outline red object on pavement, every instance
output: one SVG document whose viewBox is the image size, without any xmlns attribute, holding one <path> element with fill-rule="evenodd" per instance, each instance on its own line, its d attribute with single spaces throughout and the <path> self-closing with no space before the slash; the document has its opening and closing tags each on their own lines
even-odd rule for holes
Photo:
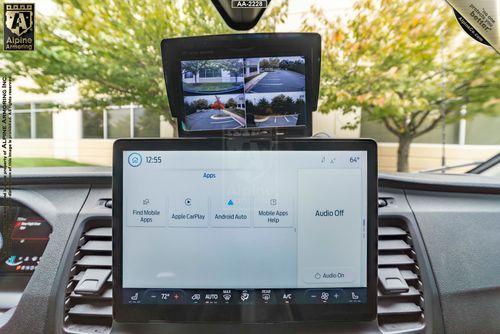
<svg viewBox="0 0 500 334">
<path fill-rule="evenodd" d="M 214 109 L 221 110 L 225 108 L 225 105 L 221 102 L 219 97 L 217 96 L 215 96 L 216 100 L 212 105 L 211 108 Z"/>
</svg>

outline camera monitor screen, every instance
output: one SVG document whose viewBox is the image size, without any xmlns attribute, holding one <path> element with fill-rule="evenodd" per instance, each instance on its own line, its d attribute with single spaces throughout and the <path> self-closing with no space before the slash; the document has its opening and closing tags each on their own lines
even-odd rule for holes
<svg viewBox="0 0 500 334">
<path fill-rule="evenodd" d="M 181 61 L 184 109 L 185 116 L 182 126 L 185 131 L 199 131 L 228 130 L 247 128 L 268 128 L 304 126 L 306 113 L 305 94 L 305 58 L 300 55 L 290 57 L 269 57 L 193 60 Z"/>
<path fill-rule="evenodd" d="M 285 137 L 302 137 L 312 135 L 312 112 L 317 109 L 318 100 L 321 47 L 321 37 L 314 33 L 263 33 L 261 34 L 234 34 L 164 39 L 161 44 L 163 66 L 170 110 L 173 117 L 177 118 L 178 129 L 180 137 L 220 137 L 226 134 L 253 134 L 257 135 L 274 134 Z"/>
<path fill-rule="evenodd" d="M 376 181 L 374 146 L 369 140 L 356 144 L 323 140 L 285 141 L 280 143 L 256 140 L 258 149 L 245 149 L 245 139 L 231 140 L 232 149 L 225 149 L 219 140 L 157 141 L 142 142 L 120 141 L 115 153 L 113 241 L 117 241 L 113 276 L 118 278 L 116 311 L 124 308 L 150 310 L 147 316 L 189 321 L 212 320 L 263 321 L 335 319 L 335 315 L 369 318 L 373 297 L 373 241 Z M 159 312 L 164 307 L 171 312 Z"/>
</svg>

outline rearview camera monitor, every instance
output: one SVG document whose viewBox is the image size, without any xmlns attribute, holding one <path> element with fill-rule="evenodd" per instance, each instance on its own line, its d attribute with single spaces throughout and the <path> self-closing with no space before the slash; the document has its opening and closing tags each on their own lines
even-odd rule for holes
<svg viewBox="0 0 500 334">
<path fill-rule="evenodd" d="M 305 126 L 306 109 L 305 100 L 305 58 L 301 56 L 290 57 L 270 57 L 192 60 L 181 61 L 183 91 L 184 111 L 185 117 L 182 121 L 182 128 L 186 131 L 206 131 L 251 128 L 269 128 L 299 126 Z"/>
<path fill-rule="evenodd" d="M 119 321 L 147 321 L 151 320 L 184 321 L 274 322 L 320 320 L 365 320 L 374 318 L 376 298 L 376 144 L 368 140 L 353 141 L 329 140 L 253 139 L 235 137 L 230 139 L 138 140 L 118 140 L 114 147 L 113 186 L 113 242 L 114 316 Z"/>
<path fill-rule="evenodd" d="M 285 136 L 310 136 L 312 132 L 312 111 L 316 110 L 319 86 L 320 49 L 321 41 L 318 34 L 303 33 L 290 33 L 286 34 L 251 34 L 208 36 L 166 39 L 162 41 L 162 54 L 164 71 L 171 112 L 176 117 L 180 136 L 208 136 L 219 137 L 225 134 L 275 134 Z"/>
</svg>

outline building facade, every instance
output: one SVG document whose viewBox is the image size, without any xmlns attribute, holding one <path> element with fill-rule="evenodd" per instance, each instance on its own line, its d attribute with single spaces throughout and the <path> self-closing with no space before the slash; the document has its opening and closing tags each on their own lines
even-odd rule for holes
<svg viewBox="0 0 500 334">
<path fill-rule="evenodd" d="M 244 64 L 244 76 L 245 78 L 254 76 L 260 73 L 260 62 L 258 58 L 254 58 L 252 59 L 245 59 Z"/>
<path fill-rule="evenodd" d="M 235 77 L 234 75 L 232 76 L 230 72 L 223 69 L 217 68 L 202 68 L 197 74 L 187 71 L 183 72 L 183 82 L 189 84 L 200 83 L 222 83 L 239 82 L 243 82 L 243 77 L 239 75 Z"/>
<path fill-rule="evenodd" d="M 176 132 L 173 125 L 161 115 L 151 113 L 136 105 L 113 106 L 100 111 L 88 110 L 77 110 L 63 107 L 73 103 L 79 98 L 77 90 L 73 88 L 61 94 L 37 95 L 25 92 L 14 86 L 14 103 L 12 125 L 13 157 L 46 157 L 64 159 L 90 164 L 108 166 L 112 165 L 112 143 L 118 138 L 137 138 L 141 137 L 160 138 L 173 137 Z M 478 116 L 474 119 L 448 125 L 446 129 L 446 159 L 448 165 L 452 165 L 484 160 L 500 151 L 500 136 L 492 135 L 500 128 L 500 117 Z M 324 133 L 335 138 L 373 138 L 379 142 L 379 166 L 382 171 L 395 171 L 397 146 L 396 140 L 382 125 L 363 118 L 361 112 L 345 114 L 339 109 L 326 114 L 318 112 L 313 113 L 313 128 L 315 133 Z M 417 138 L 410 151 L 410 169 L 416 171 L 441 167 L 441 129 L 436 129 L 425 136 Z M 346 129 L 345 125 L 354 122 L 361 118 L 360 126 L 355 129 Z M 237 99 L 238 107 L 244 104 L 243 97 Z M 16 86 L 28 86 L 22 82 Z"/>
</svg>

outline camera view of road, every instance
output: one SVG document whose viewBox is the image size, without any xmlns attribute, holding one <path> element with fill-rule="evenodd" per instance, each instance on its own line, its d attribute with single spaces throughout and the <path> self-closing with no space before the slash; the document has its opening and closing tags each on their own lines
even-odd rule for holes
<svg viewBox="0 0 500 334">
<path fill-rule="evenodd" d="M 293 71 L 281 70 L 282 69 L 271 72 L 266 72 L 266 75 L 254 85 L 251 89 L 246 92 L 251 93 L 261 93 L 280 92 L 284 92 L 305 91 L 305 76 L 299 73 Z"/>
<path fill-rule="evenodd" d="M 305 58 L 300 56 L 285 57 L 241 58 L 235 59 L 182 61 L 182 75 L 184 99 L 184 130 L 189 131 L 210 131 L 235 129 L 247 127 L 288 127 L 303 125 L 305 108 Z"/>
<path fill-rule="evenodd" d="M 259 127 L 279 127 L 292 126 L 296 126 L 298 119 L 298 115 L 294 114 L 296 115 L 278 116 L 270 116 L 261 121 L 256 121 L 256 126 Z"/>
<path fill-rule="evenodd" d="M 186 116 L 186 123 L 191 131 L 195 129 L 200 130 L 205 130 L 209 131 L 212 130 L 235 129 L 243 127 L 245 125 L 240 124 L 236 119 L 229 115 L 226 117 L 217 117 L 220 113 L 220 111 L 215 109 L 210 109 L 197 112 Z"/>
</svg>

